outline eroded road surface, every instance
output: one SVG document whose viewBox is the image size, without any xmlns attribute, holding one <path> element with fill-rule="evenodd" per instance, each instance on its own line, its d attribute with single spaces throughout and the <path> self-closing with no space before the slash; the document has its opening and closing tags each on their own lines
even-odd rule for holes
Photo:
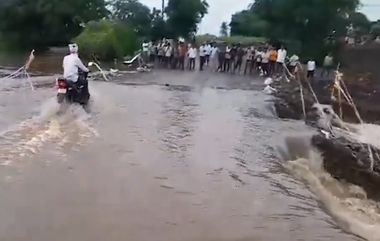
<svg viewBox="0 0 380 241">
<path fill-rule="evenodd" d="M 229 75 L 156 71 L 148 74 L 132 76 L 112 83 L 98 82 L 90 83 L 94 101 L 91 114 L 87 114 L 77 107 L 72 107 L 65 115 L 55 116 L 54 88 L 42 87 L 33 92 L 26 87 L 14 88 L 2 88 L 0 95 L 0 165 L 0 241 L 9 241 L 230 241 L 361 240 L 341 230 L 306 186 L 284 170 L 281 159 L 277 156 L 277 148 L 286 136 L 310 131 L 300 122 L 279 120 L 275 115 L 270 97 L 261 93 L 263 80 Z"/>
</svg>

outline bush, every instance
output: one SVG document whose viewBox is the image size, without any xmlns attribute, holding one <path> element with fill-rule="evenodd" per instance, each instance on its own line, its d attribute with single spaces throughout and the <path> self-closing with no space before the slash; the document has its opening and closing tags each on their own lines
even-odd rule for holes
<svg viewBox="0 0 380 241">
<path fill-rule="evenodd" d="M 111 60 L 115 58 L 121 58 L 127 55 L 132 54 L 139 48 L 139 43 L 138 38 L 136 34 L 132 28 L 127 25 L 121 23 L 117 23 L 107 20 L 102 20 L 97 22 L 89 22 L 86 27 L 84 31 L 78 36 L 74 40 L 80 47 L 81 54 L 90 57 L 94 55 L 102 60 Z"/>
</svg>

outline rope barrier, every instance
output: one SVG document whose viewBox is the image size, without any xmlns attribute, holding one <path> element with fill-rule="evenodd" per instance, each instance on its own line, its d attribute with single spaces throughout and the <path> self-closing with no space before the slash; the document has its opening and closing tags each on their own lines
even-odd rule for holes
<svg viewBox="0 0 380 241">
<path fill-rule="evenodd" d="M 299 77 L 298 79 L 298 83 L 300 87 L 300 93 L 302 106 L 304 118 L 305 122 L 306 120 L 306 108 L 303 90 L 303 86 L 301 81 Z"/>
<path fill-rule="evenodd" d="M 304 96 L 304 89 L 302 83 L 301 73 L 304 73 L 304 70 L 301 63 L 298 61 L 296 64 L 296 75 L 292 74 L 284 62 L 283 66 L 286 72 L 285 74 L 285 78 L 286 78 L 288 82 L 290 82 L 286 75 L 289 75 L 292 79 L 296 79 L 298 83 L 300 88 L 300 92 L 302 107 L 303 111 L 304 119 L 306 119 L 306 106 Z M 308 87 L 314 98 L 315 102 L 319 104 L 320 103 L 315 92 L 312 87 L 309 81 L 307 80 Z M 302 75 L 304 75 L 303 78 L 305 79 L 307 78 L 305 74 Z"/>
<path fill-rule="evenodd" d="M 348 104 L 352 107 L 357 118 L 360 124 L 364 124 L 364 122 L 360 115 L 360 114 L 354 101 L 348 90 L 347 86 L 343 80 L 343 75 L 339 70 L 339 64 L 335 72 L 335 76 L 333 92 L 332 94 L 334 94 L 334 87 L 338 92 L 338 98 L 340 94 L 340 93 L 344 96 Z M 374 154 L 370 145 L 371 144 L 367 144 L 368 154 L 369 152 L 370 164 L 370 170 L 373 171 L 374 169 Z M 340 106 L 340 110 L 342 110 L 342 104 L 340 100 L 339 104 Z M 375 151 L 376 156 L 380 159 L 379 154 Z"/>
<path fill-rule="evenodd" d="M 304 93 L 302 84 L 300 79 L 298 75 L 299 75 L 297 70 L 297 74 L 298 78 L 294 75 L 292 74 L 288 68 L 285 63 L 283 63 L 283 67 L 285 71 L 284 74 L 283 72 L 285 79 L 286 77 L 287 82 L 290 82 L 288 75 L 293 79 L 294 79 L 298 82 L 300 90 L 300 95 L 302 107 L 303 115 L 305 121 L 306 119 L 306 107 L 304 97 Z"/>
<path fill-rule="evenodd" d="M 315 92 L 310 83 L 307 79 L 307 76 L 301 63 L 299 61 L 296 63 L 296 67 L 303 73 L 303 77 L 306 81 L 308 85 L 309 89 L 311 92 L 314 98 L 315 102 L 319 104 L 320 103 Z"/>
<path fill-rule="evenodd" d="M 32 91 L 36 90 L 35 89 L 30 77 L 29 73 L 27 71 L 29 68 L 35 57 L 34 54 L 35 50 L 32 50 L 27 61 L 26 60 L 26 64 L 14 72 L 4 77 L 0 78 L 0 81 L 3 81 L 9 79 L 14 79 L 21 76 L 27 79 L 31 87 Z"/>
<path fill-rule="evenodd" d="M 24 69 L 24 66 L 20 68 L 14 72 L 6 76 L 1 78 L 0 80 L 4 80 L 14 78 L 21 75 L 23 73 L 19 73 Z"/>
<path fill-rule="evenodd" d="M 334 86 L 337 90 L 339 94 L 340 91 L 341 93 L 345 98 L 348 104 L 352 107 L 357 118 L 360 123 L 361 124 L 365 123 L 364 122 L 361 117 L 356 105 L 351 95 L 350 94 L 346 85 L 342 78 L 343 78 L 343 74 L 339 71 L 339 66 L 338 69 L 334 72 L 336 72 L 334 84 Z M 342 104 L 340 102 L 340 109 Z"/>
<path fill-rule="evenodd" d="M 340 118 L 342 119 L 343 115 L 342 104 L 341 96 L 343 95 L 347 102 L 353 109 L 356 116 L 360 123 L 360 124 L 364 124 L 364 122 L 360 115 L 360 114 L 354 101 L 348 90 L 347 86 L 343 80 L 343 74 L 339 70 L 340 64 L 335 72 L 335 77 L 334 86 L 332 94 L 333 97 L 335 88 L 338 92 L 338 99 L 340 107 Z M 301 73 L 305 74 L 302 78 L 307 79 L 303 68 L 301 63 L 297 61 L 296 66 L 297 71 L 295 76 L 291 73 L 285 64 L 283 64 L 285 71 L 286 69 L 285 77 L 289 83 L 288 74 L 292 78 L 297 80 L 300 88 L 300 93 L 304 117 L 306 120 L 306 110 L 304 96 L 304 92 L 302 82 Z M 373 171 L 374 169 L 374 154 L 370 145 L 368 143 L 367 145 L 370 161 L 370 170 Z M 307 80 L 308 87 L 314 98 L 316 103 L 320 103 L 314 90 L 311 85 L 309 81 Z M 375 150 L 375 154 L 378 158 L 380 160 L 379 154 Z M 363 149 L 365 147 L 362 145 Z"/>
</svg>

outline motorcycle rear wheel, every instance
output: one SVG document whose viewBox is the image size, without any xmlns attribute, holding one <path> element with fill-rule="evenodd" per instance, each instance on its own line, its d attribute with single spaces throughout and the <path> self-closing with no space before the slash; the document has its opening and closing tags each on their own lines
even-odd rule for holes
<svg viewBox="0 0 380 241">
<path fill-rule="evenodd" d="M 62 94 L 58 93 L 57 97 L 57 101 L 60 105 L 61 104 L 65 102 L 66 94 Z"/>
</svg>

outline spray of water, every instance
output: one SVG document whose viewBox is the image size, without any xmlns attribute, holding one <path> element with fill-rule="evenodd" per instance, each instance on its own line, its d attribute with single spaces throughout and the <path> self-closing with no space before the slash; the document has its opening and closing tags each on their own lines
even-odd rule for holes
<svg viewBox="0 0 380 241">
<path fill-rule="evenodd" d="M 358 142 L 367 144 L 372 145 L 380 149 L 380 127 L 379 125 L 371 124 L 361 124 L 355 125 L 351 124 L 350 123 L 349 128 L 355 131 L 347 133 L 352 137 L 352 138 L 357 140 Z"/>
<path fill-rule="evenodd" d="M 20 161 L 25 157 L 39 153 L 47 143 L 51 143 L 56 144 L 57 148 L 64 146 L 69 146 L 73 148 L 80 144 L 83 144 L 90 138 L 98 135 L 97 131 L 91 126 L 91 117 L 80 105 L 69 105 L 65 112 L 58 115 L 57 113 L 60 108 L 55 99 L 55 97 L 47 101 L 41 106 L 41 110 L 39 114 L 6 130 L 0 134 L 0 165 L 6 165 L 8 166 L 20 164 Z"/>
<path fill-rule="evenodd" d="M 297 138 L 290 138 L 291 141 L 287 140 L 288 150 L 287 156 L 293 158 L 284 163 L 285 168 L 294 176 L 298 179 L 302 180 L 309 188 L 321 201 L 327 210 L 336 220 L 339 225 L 344 229 L 370 241 L 380 241 L 380 211 L 378 202 L 367 199 L 365 191 L 360 187 L 339 181 L 334 178 L 324 170 L 322 157 L 317 151 L 311 148 L 306 152 L 304 148 L 302 152 L 298 151 L 298 143 L 305 143 L 305 138 L 299 138 L 297 143 Z M 295 149 L 297 153 L 293 153 Z"/>
</svg>

